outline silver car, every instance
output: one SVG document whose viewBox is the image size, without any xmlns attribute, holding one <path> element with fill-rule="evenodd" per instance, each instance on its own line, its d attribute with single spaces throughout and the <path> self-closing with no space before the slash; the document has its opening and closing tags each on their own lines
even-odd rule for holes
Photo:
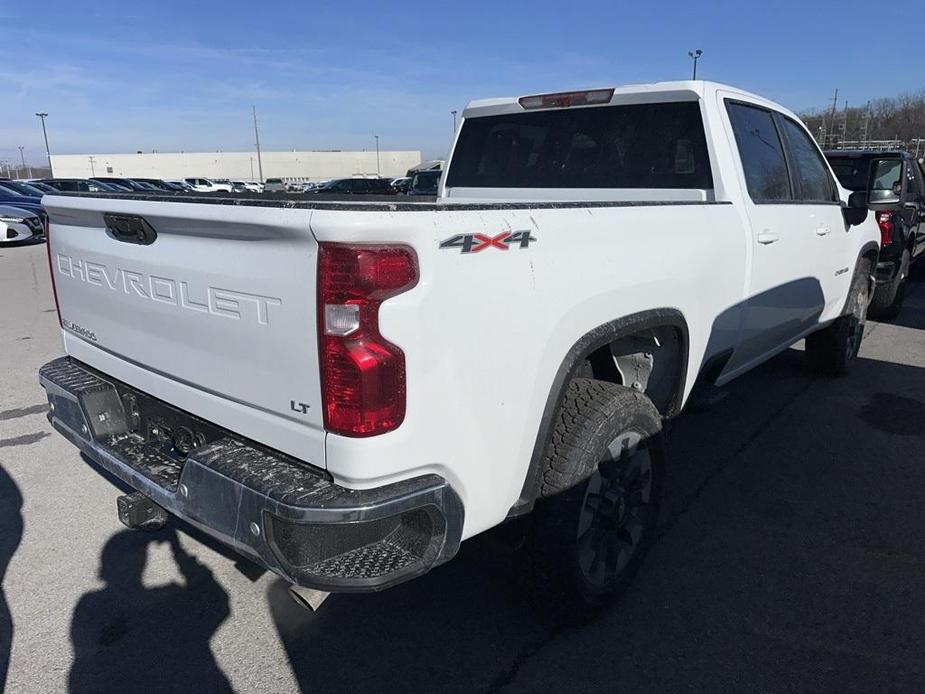
<svg viewBox="0 0 925 694">
<path fill-rule="evenodd" d="M 43 222 L 37 213 L 10 206 L 0 206 L 0 244 L 19 242 L 23 241 L 44 239 L 45 234 Z"/>
<path fill-rule="evenodd" d="M 287 187 L 281 178 L 267 178 L 264 187 L 264 192 L 287 192 Z"/>
</svg>

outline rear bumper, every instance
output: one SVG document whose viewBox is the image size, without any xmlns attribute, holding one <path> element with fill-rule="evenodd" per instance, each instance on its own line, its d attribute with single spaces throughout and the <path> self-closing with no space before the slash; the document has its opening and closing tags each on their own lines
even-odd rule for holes
<svg viewBox="0 0 925 694">
<path fill-rule="evenodd" d="M 893 282 L 899 270 L 899 260 L 895 261 L 882 261 L 877 263 L 874 274 L 876 286 L 888 285 Z"/>
<path fill-rule="evenodd" d="M 41 367 L 39 375 L 49 401 L 49 422 L 87 457 L 170 512 L 196 526 L 243 555 L 292 582 L 320 590 L 348 592 L 380 590 L 422 574 L 453 557 L 460 543 L 464 511 L 459 497 L 441 476 L 427 475 L 369 490 L 352 490 L 338 485 L 323 471 L 249 441 L 177 409 L 65 356 Z"/>
</svg>

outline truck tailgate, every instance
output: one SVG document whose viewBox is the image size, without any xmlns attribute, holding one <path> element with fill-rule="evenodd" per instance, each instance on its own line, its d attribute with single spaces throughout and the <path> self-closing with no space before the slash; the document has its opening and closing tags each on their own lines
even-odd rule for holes
<svg viewBox="0 0 925 694">
<path fill-rule="evenodd" d="M 66 345 L 70 354 L 111 375 L 113 365 L 127 366 L 117 375 L 141 390 L 158 385 L 159 395 L 183 387 L 185 410 L 313 464 L 324 466 L 324 441 L 319 375 L 315 285 L 317 245 L 309 229 L 310 210 L 57 196 L 45 196 L 44 204 L 50 215 L 50 258 Z M 254 417 L 240 417 L 242 408 L 253 412 Z"/>
</svg>

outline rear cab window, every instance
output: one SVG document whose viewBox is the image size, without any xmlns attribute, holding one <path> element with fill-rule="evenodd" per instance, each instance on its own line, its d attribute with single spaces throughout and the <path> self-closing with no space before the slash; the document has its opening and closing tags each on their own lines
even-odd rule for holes
<svg viewBox="0 0 925 694">
<path fill-rule="evenodd" d="M 830 155 L 829 162 L 840 184 L 848 190 L 854 192 L 867 190 L 871 160 L 874 156 L 856 157 Z"/>
<path fill-rule="evenodd" d="M 445 186 L 449 188 L 594 189 L 713 189 L 713 180 L 699 100 L 542 110 L 469 118 L 464 121 L 450 165 Z"/>
</svg>

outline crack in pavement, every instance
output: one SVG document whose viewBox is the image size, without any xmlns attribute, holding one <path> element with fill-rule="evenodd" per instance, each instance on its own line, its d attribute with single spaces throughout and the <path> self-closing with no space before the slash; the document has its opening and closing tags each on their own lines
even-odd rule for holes
<svg viewBox="0 0 925 694">
<path fill-rule="evenodd" d="M 23 435 L 2 440 L 0 440 L 0 448 L 32 444 L 51 435 L 47 432 L 38 432 L 36 433 Z"/>
<path fill-rule="evenodd" d="M 35 405 L 22 408 L 15 408 L 3 411 L 0 411 L 0 421 L 5 421 L 25 416 L 43 413 L 48 410 L 48 403 L 42 403 Z"/>
</svg>

